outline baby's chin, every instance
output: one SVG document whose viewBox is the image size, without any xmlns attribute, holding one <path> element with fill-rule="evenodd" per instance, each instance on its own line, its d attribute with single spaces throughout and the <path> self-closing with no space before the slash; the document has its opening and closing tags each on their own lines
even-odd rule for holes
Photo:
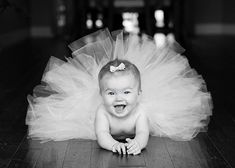
<svg viewBox="0 0 235 168">
<path fill-rule="evenodd" d="M 128 116 L 129 113 L 120 113 L 122 114 L 118 113 L 113 113 L 116 117 L 120 118 L 124 118 L 124 117 Z"/>
</svg>

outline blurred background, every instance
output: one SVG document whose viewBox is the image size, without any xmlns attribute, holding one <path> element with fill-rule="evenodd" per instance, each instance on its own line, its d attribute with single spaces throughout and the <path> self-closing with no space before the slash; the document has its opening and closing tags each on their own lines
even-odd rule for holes
<svg viewBox="0 0 235 168">
<path fill-rule="evenodd" d="M 32 93 L 33 89 L 40 81 L 48 60 L 51 55 L 62 59 L 72 55 L 67 45 L 71 42 L 83 36 L 93 32 L 107 27 L 111 31 L 119 29 L 124 29 L 127 33 L 146 34 L 153 37 L 159 47 L 163 46 L 169 42 L 176 40 L 186 49 L 184 55 L 188 58 L 190 65 L 200 73 L 206 81 L 208 89 L 212 95 L 214 107 L 213 111 L 215 116 L 221 116 L 228 115 L 234 124 L 235 109 L 234 105 L 235 97 L 235 63 L 235 49 L 234 45 L 235 37 L 235 16 L 234 12 L 235 0 L 124 0 L 18 0 L 0 0 L 0 112 L 0 129 L 25 127 L 24 121 L 27 110 L 27 95 Z"/>
</svg>

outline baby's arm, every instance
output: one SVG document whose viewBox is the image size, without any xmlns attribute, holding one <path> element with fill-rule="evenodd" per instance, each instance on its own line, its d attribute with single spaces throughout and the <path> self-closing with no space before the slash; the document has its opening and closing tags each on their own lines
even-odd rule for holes
<svg viewBox="0 0 235 168">
<path fill-rule="evenodd" d="M 117 152 L 120 154 L 123 152 L 124 155 L 126 152 L 125 145 L 122 143 L 120 143 L 114 139 L 113 138 L 110 133 L 109 126 L 109 122 L 102 108 L 100 108 L 97 112 L 96 114 L 95 127 L 96 134 L 98 143 L 101 147 L 107 150 L 114 151 L 112 152 Z"/>
<path fill-rule="evenodd" d="M 147 145 L 149 137 L 149 125 L 147 117 L 143 112 L 140 116 L 138 116 L 136 123 L 136 135 L 134 139 L 138 142 L 141 149 L 145 148 Z"/>
<path fill-rule="evenodd" d="M 140 153 L 142 149 L 144 149 L 147 145 L 147 144 L 149 137 L 149 127 L 148 120 L 145 114 L 140 114 L 137 119 L 136 122 L 136 135 L 134 139 L 130 139 L 128 138 L 126 139 L 128 143 L 127 146 L 127 153 L 129 154 L 133 154 L 135 155 Z"/>
</svg>

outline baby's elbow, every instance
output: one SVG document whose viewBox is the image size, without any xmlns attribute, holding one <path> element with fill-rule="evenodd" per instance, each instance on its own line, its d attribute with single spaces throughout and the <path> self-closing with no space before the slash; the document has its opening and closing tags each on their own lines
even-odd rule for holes
<svg viewBox="0 0 235 168">
<path fill-rule="evenodd" d="M 97 138 L 97 142 L 99 146 L 103 148 L 104 147 L 103 142 L 100 138 Z"/>
<path fill-rule="evenodd" d="M 101 137 L 100 133 L 98 132 L 97 131 L 96 136 L 98 144 L 100 144 L 102 138 Z"/>
<path fill-rule="evenodd" d="M 146 138 L 145 142 L 142 149 L 146 148 L 148 143 L 149 138 Z"/>
<path fill-rule="evenodd" d="M 146 147 L 148 143 L 149 137 L 149 132 L 147 131 L 141 131 L 143 132 L 139 132 L 137 136 L 136 136 L 140 143 L 139 146 L 140 144 L 141 149 L 147 148 Z"/>
<path fill-rule="evenodd" d="M 147 144 L 148 144 L 149 136 L 147 136 L 143 139 L 142 148 L 142 149 L 146 148 Z"/>
<path fill-rule="evenodd" d="M 97 143 L 98 143 L 100 147 L 104 148 L 105 146 L 105 141 L 103 135 L 105 133 L 101 132 L 97 132 L 96 135 L 97 139 Z"/>
</svg>

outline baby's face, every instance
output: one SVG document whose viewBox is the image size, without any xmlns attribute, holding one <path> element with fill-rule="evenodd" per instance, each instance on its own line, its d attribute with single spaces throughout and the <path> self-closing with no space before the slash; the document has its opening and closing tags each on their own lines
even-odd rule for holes
<svg viewBox="0 0 235 168">
<path fill-rule="evenodd" d="M 128 116 L 135 108 L 138 102 L 140 96 L 139 85 L 138 80 L 131 74 L 116 74 L 114 75 L 105 75 L 101 81 L 100 83 L 101 91 L 101 95 L 103 99 L 106 110 L 114 116 L 119 118 Z"/>
</svg>

